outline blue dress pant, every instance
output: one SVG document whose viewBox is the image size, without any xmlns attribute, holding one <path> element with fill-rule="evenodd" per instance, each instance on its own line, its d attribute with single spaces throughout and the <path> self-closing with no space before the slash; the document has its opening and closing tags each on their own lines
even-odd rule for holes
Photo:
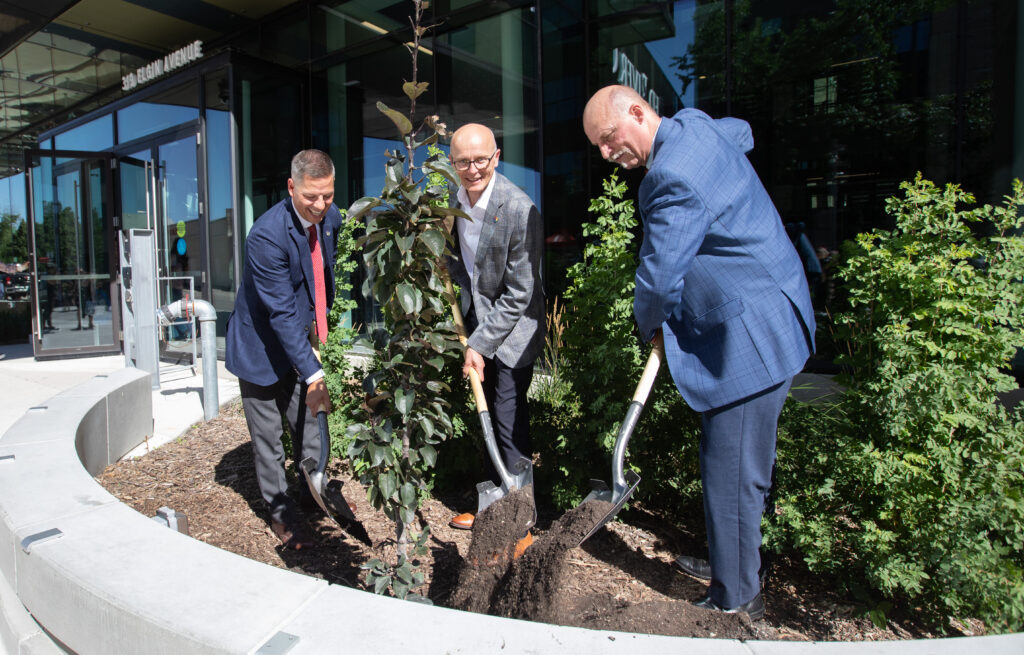
<svg viewBox="0 0 1024 655">
<path fill-rule="evenodd" d="M 778 418 L 792 382 L 792 378 L 738 402 L 702 413 L 703 432 L 700 444 L 699 456 L 712 578 L 709 594 L 713 602 L 724 608 L 734 608 L 753 599 L 760 591 L 759 571 L 760 567 L 761 520 L 770 492 L 775 456 Z"/>
</svg>

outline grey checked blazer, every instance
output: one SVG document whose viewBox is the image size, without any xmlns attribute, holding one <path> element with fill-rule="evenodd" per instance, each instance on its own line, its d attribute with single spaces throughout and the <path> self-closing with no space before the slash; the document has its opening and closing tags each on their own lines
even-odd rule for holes
<svg viewBox="0 0 1024 655">
<path fill-rule="evenodd" d="M 457 230 L 452 230 L 456 244 L 449 265 L 453 280 L 463 288 L 461 305 L 464 313 L 468 311 L 470 302 L 470 288 L 478 325 L 468 339 L 468 345 L 486 358 L 498 358 L 506 367 L 519 368 L 532 364 L 543 350 L 545 339 L 545 307 L 541 271 L 541 261 L 543 253 L 543 226 L 539 212 L 527 195 L 504 176 L 495 172 L 495 183 L 485 215 L 476 252 L 471 284 L 461 257 Z"/>
</svg>

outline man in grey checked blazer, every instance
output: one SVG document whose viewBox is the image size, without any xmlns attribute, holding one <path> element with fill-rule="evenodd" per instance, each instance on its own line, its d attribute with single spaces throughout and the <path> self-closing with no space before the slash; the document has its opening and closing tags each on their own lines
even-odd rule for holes
<svg viewBox="0 0 1024 655">
<path fill-rule="evenodd" d="M 462 183 L 457 193 L 458 206 L 473 219 L 456 218 L 454 260 L 450 264 L 453 278 L 462 288 L 461 302 L 467 325 L 468 343 L 465 356 L 464 374 L 474 367 L 481 379 L 493 423 L 496 440 L 506 466 L 510 468 L 521 456 L 532 459 L 532 449 L 528 433 L 529 417 L 526 395 L 532 379 L 534 362 L 543 349 L 545 338 L 545 309 L 541 275 L 541 260 L 543 252 L 543 228 L 539 211 L 525 193 L 496 170 L 500 155 L 493 133 L 483 125 L 467 124 L 452 134 L 451 158 Z M 452 518 L 451 526 L 464 529 L 472 528 L 473 514 L 465 513 Z M 500 480 L 487 459 L 488 477 L 497 484 Z"/>
<path fill-rule="evenodd" d="M 636 275 L 634 310 L 640 333 L 646 340 L 664 339 L 666 359 L 679 392 L 691 407 L 701 413 L 703 429 L 699 452 L 710 562 L 685 556 L 676 561 L 684 571 L 711 581 L 707 596 L 696 603 L 709 610 L 746 612 L 756 621 L 765 611 L 760 588 L 760 522 L 767 500 L 775 458 L 777 420 L 794 375 L 800 371 L 813 350 L 814 318 L 803 268 L 769 196 L 745 155 L 754 146 L 749 124 L 734 118 L 714 120 L 696 109 L 685 109 L 670 118 L 660 118 L 636 92 L 625 86 L 609 86 L 597 91 L 584 109 L 583 124 L 588 138 L 607 160 L 629 168 L 644 166 L 648 169 L 639 188 L 639 204 L 645 232 Z"/>
</svg>

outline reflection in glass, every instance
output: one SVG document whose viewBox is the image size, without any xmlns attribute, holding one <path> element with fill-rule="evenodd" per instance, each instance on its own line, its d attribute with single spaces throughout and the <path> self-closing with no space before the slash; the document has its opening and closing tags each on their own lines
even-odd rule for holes
<svg viewBox="0 0 1024 655">
<path fill-rule="evenodd" d="M 0 180 L 0 261 L 9 262 L 23 262 L 28 261 L 28 227 L 25 219 L 26 215 L 25 177 L 23 173 L 19 173 Z"/>
<path fill-rule="evenodd" d="M 504 167 L 499 170 L 527 193 L 543 213 L 540 190 L 538 123 L 537 106 L 539 82 L 535 42 L 535 14 L 528 9 L 509 11 L 472 24 L 466 28 L 450 32 L 436 38 L 433 43 L 437 58 L 438 75 L 447 80 L 451 90 L 450 106 L 459 106 L 459 114 L 453 117 L 454 127 L 471 122 L 481 123 L 491 128 L 497 136 Z"/>
<path fill-rule="evenodd" d="M 108 114 L 85 124 L 55 136 L 54 141 L 56 149 L 87 151 L 102 151 L 110 149 L 113 145 L 113 127 L 112 116 Z"/>
<path fill-rule="evenodd" d="M 118 143 L 125 143 L 169 128 L 196 120 L 199 116 L 198 103 L 198 84 L 194 80 L 175 88 L 150 97 L 144 102 L 135 103 L 117 112 Z"/>
<path fill-rule="evenodd" d="M 118 167 L 119 175 L 121 207 L 121 229 L 125 230 L 138 229 L 148 229 L 152 227 L 149 212 L 147 193 L 149 189 L 150 178 L 147 166 L 149 159 L 149 150 L 130 157 L 120 158 Z"/>
<path fill-rule="evenodd" d="M 232 198 L 232 172 L 230 146 L 230 115 L 228 111 L 228 81 L 226 70 L 207 77 L 206 110 L 207 190 L 209 201 L 207 213 L 209 222 L 210 278 L 211 301 L 218 314 L 218 335 L 225 334 L 227 320 L 234 306 L 236 286 L 234 275 L 234 212 Z"/>
<path fill-rule="evenodd" d="M 108 165 L 104 159 L 62 159 L 44 158 L 32 168 L 33 198 L 33 234 L 35 253 L 37 294 L 36 299 L 41 352 L 92 349 L 113 346 L 114 330 L 111 311 L 110 262 L 106 239 L 111 212 L 107 205 Z"/>
</svg>

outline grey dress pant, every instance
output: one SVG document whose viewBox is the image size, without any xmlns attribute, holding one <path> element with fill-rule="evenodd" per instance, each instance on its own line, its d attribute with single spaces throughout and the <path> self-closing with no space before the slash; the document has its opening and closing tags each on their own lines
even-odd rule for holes
<svg viewBox="0 0 1024 655">
<path fill-rule="evenodd" d="M 252 442 L 255 466 L 261 494 L 274 521 L 289 523 L 293 518 L 294 504 L 287 494 L 287 481 L 284 463 L 285 455 L 282 441 L 284 421 L 286 422 L 292 438 L 293 455 L 296 467 L 304 457 L 319 458 L 320 442 L 318 423 L 305 403 L 307 385 L 293 372 L 271 386 L 261 386 L 239 379 L 243 408 Z M 302 490 L 304 495 L 309 493 L 303 482 Z"/>
</svg>

